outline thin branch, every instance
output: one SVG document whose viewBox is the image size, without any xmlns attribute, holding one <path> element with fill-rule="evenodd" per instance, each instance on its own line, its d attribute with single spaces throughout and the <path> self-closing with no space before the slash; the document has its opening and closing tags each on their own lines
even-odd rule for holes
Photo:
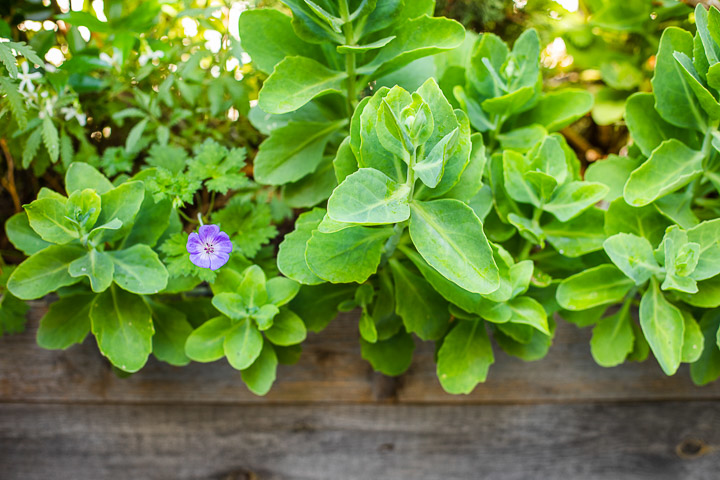
<svg viewBox="0 0 720 480">
<path fill-rule="evenodd" d="M 2 185 L 7 189 L 12 198 L 16 214 L 21 211 L 21 203 L 16 189 L 14 177 L 14 161 L 4 138 L 0 140 L 0 146 L 7 161 L 7 178 L 2 178 L 1 181 Z"/>
</svg>

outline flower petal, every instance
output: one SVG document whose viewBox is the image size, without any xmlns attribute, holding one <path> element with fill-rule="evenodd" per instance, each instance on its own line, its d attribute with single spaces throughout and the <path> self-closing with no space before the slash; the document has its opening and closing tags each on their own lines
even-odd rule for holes
<svg viewBox="0 0 720 480">
<path fill-rule="evenodd" d="M 209 255 L 203 252 L 204 253 L 190 254 L 190 261 L 195 265 L 201 268 L 211 268 L 211 260 Z"/>
<path fill-rule="evenodd" d="M 228 262 L 229 258 L 229 254 L 222 252 L 218 252 L 210 255 L 210 270 L 217 270 Z"/>
<path fill-rule="evenodd" d="M 211 240 L 220 232 L 219 226 L 215 225 L 209 224 L 207 225 L 200 226 L 199 231 L 199 235 L 200 239 L 204 244 L 208 239 Z"/>
<path fill-rule="evenodd" d="M 203 252 L 203 244 L 198 234 L 196 233 L 191 233 L 189 236 L 186 247 L 187 251 L 191 254 L 195 254 Z"/>
<path fill-rule="evenodd" d="M 216 242 L 214 246 L 216 252 L 228 253 L 228 254 L 232 252 L 233 248 L 233 246 L 232 242 L 228 239 L 229 240 L 224 240 Z"/>
</svg>

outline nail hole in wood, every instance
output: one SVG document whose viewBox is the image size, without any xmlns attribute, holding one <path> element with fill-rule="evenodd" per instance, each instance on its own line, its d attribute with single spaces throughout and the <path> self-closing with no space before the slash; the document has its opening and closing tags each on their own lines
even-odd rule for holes
<svg viewBox="0 0 720 480">
<path fill-rule="evenodd" d="M 702 440 L 694 438 L 687 438 L 680 443 L 676 448 L 676 452 L 679 457 L 685 459 L 693 459 L 698 458 L 708 453 L 710 449 Z"/>
</svg>

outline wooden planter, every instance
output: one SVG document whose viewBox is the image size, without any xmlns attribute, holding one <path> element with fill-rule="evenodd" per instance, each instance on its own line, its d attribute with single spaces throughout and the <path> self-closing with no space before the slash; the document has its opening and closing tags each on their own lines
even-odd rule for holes
<svg viewBox="0 0 720 480">
<path fill-rule="evenodd" d="M 498 350 L 487 382 L 466 397 L 445 395 L 435 378 L 432 342 L 419 342 L 411 369 L 396 380 L 374 373 L 360 355 L 355 314 L 342 315 L 320 334 L 310 335 L 299 364 L 280 367 L 276 384 L 266 397 L 255 397 L 243 386 L 240 375 L 223 361 L 177 368 L 153 360 L 139 373 L 123 380 L 115 376 L 91 339 L 66 351 L 47 351 L 35 346 L 35 328 L 46 307 L 40 301 L 33 306 L 27 332 L 0 338 L 0 478 L 5 480 L 160 479 L 325 479 L 329 480 L 444 479 L 716 479 L 720 474 L 720 383 L 700 388 L 692 385 L 685 365 L 675 377 L 665 377 L 654 360 L 605 370 L 592 362 L 588 343 L 590 332 L 561 322 L 550 354 L 539 362 L 525 363 Z"/>
</svg>

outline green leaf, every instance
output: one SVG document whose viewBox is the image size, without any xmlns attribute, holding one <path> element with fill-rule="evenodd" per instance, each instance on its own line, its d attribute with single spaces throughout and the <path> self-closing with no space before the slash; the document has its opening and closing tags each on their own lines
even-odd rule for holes
<svg viewBox="0 0 720 480">
<path fill-rule="evenodd" d="M 592 338 L 590 343 L 592 356 L 597 364 L 606 367 L 612 367 L 620 364 L 624 362 L 628 355 L 632 352 L 635 338 L 632 326 L 632 320 L 630 314 L 630 303 L 626 302 L 619 312 L 601 319 L 593 329 Z"/>
<path fill-rule="evenodd" d="M 151 305 L 153 324 L 155 332 L 152 341 L 153 355 L 158 359 L 175 366 L 183 366 L 189 364 L 190 360 L 185 353 L 185 346 L 188 336 L 194 331 L 191 325 L 188 321 L 186 315 L 175 309 L 154 301 Z"/>
<path fill-rule="evenodd" d="M 717 333 L 720 329 L 720 311 L 714 310 L 705 313 L 700 322 L 700 327 L 704 340 L 704 347 L 699 359 L 690 366 L 691 377 L 694 383 L 698 385 L 705 385 L 717 379 L 720 375 L 720 349 L 716 343 Z"/>
<path fill-rule="evenodd" d="M 25 106 L 25 102 L 23 97 L 19 92 L 17 86 L 10 79 L 0 76 L 0 90 L 5 93 L 7 102 L 14 118 L 21 129 L 26 128 L 28 123 L 27 114 L 27 110 Z M 28 167 L 25 163 L 25 156 L 23 153 L 23 167 Z M 15 66 L 14 57 L 11 61 L 13 66 Z M 39 133 L 37 138 L 39 141 Z"/>
<path fill-rule="evenodd" d="M 680 67 L 680 71 L 683 76 L 686 83 L 695 95 L 700 105 L 710 118 L 716 120 L 720 117 L 720 105 L 714 97 L 712 93 L 703 85 L 703 81 L 694 67 L 692 59 L 682 52 L 674 52 L 673 56 Z"/>
<path fill-rule="evenodd" d="M 141 369 L 145 364 L 152 349 L 152 338 L 154 331 L 150 309 L 141 297 L 112 286 L 107 290 L 96 296 L 90 310 L 90 315 L 93 333 L 97 339 L 98 347 L 114 366 L 126 372 L 132 373 Z"/>
<path fill-rule="evenodd" d="M 205 363 L 215 361 L 225 356 L 224 345 L 225 337 L 232 325 L 230 320 L 224 316 L 219 316 L 209 320 L 193 331 L 188 337 L 185 344 L 185 352 L 188 357 L 194 361 Z"/>
<path fill-rule="evenodd" d="M 699 244 L 700 250 L 700 256 L 696 267 L 691 275 L 694 280 L 705 280 L 720 274 L 720 219 L 713 219 L 705 221 L 687 231 L 688 241 Z"/>
<path fill-rule="evenodd" d="M 363 309 L 359 321 L 358 328 L 361 338 L 365 341 L 371 343 L 376 343 L 378 339 L 378 334 L 376 326 L 373 318 L 367 311 Z"/>
<path fill-rule="evenodd" d="M 530 165 L 525 157 L 519 153 L 506 149 L 503 153 L 502 160 L 504 180 L 504 186 L 508 193 L 514 200 L 524 203 L 529 203 L 537 207 L 541 205 L 538 195 L 532 183 L 528 179 L 525 174 L 530 169 Z"/>
<path fill-rule="evenodd" d="M 393 233 L 392 228 L 375 228 L 359 226 L 355 226 L 333 233 L 322 233 L 315 230 L 308 242 L 305 257 L 310 270 L 320 278 L 333 283 L 348 283 L 352 282 L 363 283 L 377 270 L 383 249 L 384 243 Z"/>
<path fill-rule="evenodd" d="M 23 168 L 29 168 L 33 159 L 36 157 L 42 138 L 42 128 L 38 127 L 40 128 L 35 129 L 31 135 L 27 138 L 25 146 L 23 150 L 22 159 L 22 164 Z"/>
<path fill-rule="evenodd" d="M 523 324 L 528 325 L 549 336 L 550 332 L 547 320 L 547 315 L 541 304 L 531 297 L 523 296 L 514 298 L 507 302 L 507 306 L 511 309 L 512 313 L 509 323 Z"/>
<path fill-rule="evenodd" d="M 641 327 L 652 351 L 666 375 L 673 375 L 677 370 L 681 361 L 684 332 L 684 322 L 682 313 L 678 308 L 668 302 L 658 287 L 657 283 L 653 277 L 648 289 L 642 296 L 639 310 Z"/>
<path fill-rule="evenodd" d="M 437 365 L 437 375 L 444 390 L 452 394 L 470 394 L 477 384 L 486 380 L 489 368 L 494 362 L 494 357 L 491 345 L 483 321 L 477 320 L 460 320 L 444 339 L 438 352 Z"/>
<path fill-rule="evenodd" d="M 720 276 L 717 276 L 710 279 L 698 282 L 697 283 L 697 287 L 698 291 L 694 294 L 690 294 L 682 292 L 677 292 L 678 297 L 687 304 L 697 307 L 704 308 L 716 308 L 720 306 Z"/>
<path fill-rule="evenodd" d="M 604 184 L 610 189 L 603 200 L 611 202 L 622 196 L 624 187 L 631 173 L 641 164 L 642 160 L 629 157 L 623 157 L 615 155 L 610 155 L 602 160 L 596 161 L 589 165 L 585 173 L 585 181 Z"/>
<path fill-rule="evenodd" d="M 523 114 L 522 119 L 522 126 L 534 124 L 538 124 L 546 128 L 547 132 L 554 132 L 566 127 L 585 115 L 592 108 L 593 102 L 593 98 L 592 94 L 584 90 L 574 89 L 566 89 L 545 94 L 534 108 Z"/>
<path fill-rule="evenodd" d="M 9 278 L 7 284 L 8 290 L 17 297 L 24 300 L 37 299 L 62 287 L 76 283 L 81 279 L 70 276 L 68 270 L 69 265 L 75 260 L 85 254 L 85 250 L 78 246 L 64 245 L 52 245 L 34 254 L 17 266 Z"/>
<path fill-rule="evenodd" d="M 252 365 L 260 355 L 263 348 L 263 338 L 257 327 L 248 319 L 244 319 L 233 326 L 226 332 L 223 345 L 225 355 L 228 361 L 233 368 L 240 370 L 246 369 Z"/>
<path fill-rule="evenodd" d="M 397 376 L 405 372 L 410 366 L 415 345 L 411 336 L 403 331 L 400 332 L 386 340 L 381 340 L 374 343 L 370 343 L 362 339 L 360 340 L 362 358 L 368 361 L 371 365 L 373 369 L 389 376 Z"/>
<path fill-rule="evenodd" d="M 337 183 L 340 184 L 351 174 L 358 170 L 358 165 L 357 160 L 351 146 L 351 137 L 349 136 L 343 140 L 338 149 L 336 156 L 333 161 L 333 166 Z"/>
<path fill-rule="evenodd" d="M 216 293 L 212 300 L 212 305 L 219 311 L 228 317 L 234 320 L 242 320 L 248 317 L 248 311 L 247 304 L 239 294 L 230 292 Z"/>
<path fill-rule="evenodd" d="M 467 291 L 448 279 L 433 268 L 415 251 L 401 245 L 399 248 L 415 265 L 424 277 L 437 292 L 450 302 L 469 312 L 475 313 L 482 316 L 485 312 L 485 308 L 488 302 L 481 295 Z"/>
<path fill-rule="evenodd" d="M 422 160 L 414 165 L 413 169 L 422 182 L 430 188 L 435 188 L 438 184 L 443 176 L 445 166 L 449 159 L 452 151 L 457 144 L 460 130 L 457 126 L 455 129 L 443 137 Z"/>
<path fill-rule="evenodd" d="M 96 295 L 90 294 L 80 294 L 61 298 L 51 304 L 47 312 L 41 319 L 37 334 L 37 344 L 43 348 L 50 349 L 65 349 L 76 343 L 82 343 L 90 331 L 91 326 L 90 319 L 90 307 Z"/>
<path fill-rule="evenodd" d="M 560 306 L 568 310 L 584 310 L 598 306 L 621 301 L 635 283 L 614 265 L 604 264 L 576 274 L 563 280 L 558 287 L 556 294 L 556 299 Z"/>
<path fill-rule="evenodd" d="M 282 309 L 278 315 L 274 318 L 272 327 L 265 331 L 266 338 L 275 345 L 286 346 L 298 344 L 305 340 L 307 333 L 305 325 L 300 317 L 290 310 Z"/>
<path fill-rule="evenodd" d="M 637 208 L 627 205 L 622 197 L 612 202 L 605 216 L 605 232 L 608 237 L 618 233 L 623 233 L 634 234 L 648 239 L 653 246 L 659 244 L 663 237 L 666 228 L 670 222 L 654 208 L 650 206 Z"/>
<path fill-rule="evenodd" d="M 265 331 L 271 328 L 274 324 L 274 320 L 280 311 L 278 307 L 274 305 L 270 304 L 266 304 L 259 308 L 256 312 L 251 315 L 251 318 L 254 319 L 258 326 L 261 331 Z"/>
<path fill-rule="evenodd" d="M 685 185 L 702 173 L 702 162 L 704 157 L 703 153 L 689 148 L 678 140 L 671 139 L 664 142 L 653 151 L 649 159 L 632 173 L 625 186 L 624 197 L 628 204 L 635 206 L 643 206 L 648 204 L 668 193 L 672 192 Z"/>
<path fill-rule="evenodd" d="M 607 186 L 599 183 L 594 183 L 575 181 L 560 186 L 555 192 L 550 202 L 543 207 L 546 211 L 553 213 L 558 220 L 565 222 L 573 218 L 596 203 L 603 199 L 610 189 Z"/>
<path fill-rule="evenodd" d="M 406 330 L 410 333 L 415 333 L 423 340 L 439 340 L 448 328 L 450 316 L 447 303 L 427 282 L 424 278 L 414 273 L 395 259 L 391 259 L 390 264 L 395 286 L 396 302 L 395 311 L 403 320 Z"/>
<path fill-rule="evenodd" d="M 325 215 L 325 210 L 316 208 L 308 212 L 301 214 L 296 221 L 294 231 L 286 235 L 279 247 L 277 261 L 278 269 L 286 276 L 302 284 L 309 285 L 322 283 L 323 279 L 319 277 L 314 273 L 309 268 L 305 258 L 305 252 L 307 244 L 311 237 L 312 233 L 318 226 Z"/>
<path fill-rule="evenodd" d="M 381 77 L 406 65 L 414 60 L 458 47 L 464 39 L 464 29 L 458 22 L 445 18 L 437 18 L 423 16 L 403 22 L 392 33 L 397 37 L 386 46 L 382 48 L 371 62 L 359 68 L 358 72 L 362 74 L 369 74 L 371 79 Z"/>
<path fill-rule="evenodd" d="M 250 390 L 257 395 L 265 395 L 270 389 L 276 378 L 276 373 L 278 362 L 278 358 L 272 345 L 267 340 L 263 344 L 260 354 L 257 359 L 252 365 L 241 372 L 241 376 L 243 381 Z"/>
<path fill-rule="evenodd" d="M 497 289 L 499 285 L 498 271 L 492 257 L 492 253 L 482 228 L 482 224 L 470 207 L 457 200 L 451 199 L 423 202 L 414 202 L 411 206 L 411 214 L 409 230 L 411 238 L 418 251 L 429 264 L 444 276 L 466 290 L 476 293 L 487 294 Z"/>
<path fill-rule="evenodd" d="M 562 222 L 556 219 L 542 226 L 542 232 L 549 243 L 562 255 L 569 257 L 578 257 L 602 249 L 606 237 L 604 230 L 605 212 L 597 208 L 591 208 L 567 222 Z"/>
<path fill-rule="evenodd" d="M 701 356 L 704 345 L 704 341 L 703 334 L 700 327 L 692 315 L 686 312 L 682 311 L 684 323 L 684 334 L 681 359 L 683 363 L 692 363 L 697 361 Z"/>
<path fill-rule="evenodd" d="M 291 18 L 277 10 L 266 8 L 263 9 L 247 10 L 240 15 L 238 26 L 243 48 L 251 57 L 254 64 L 263 72 L 271 73 L 275 65 L 279 63 L 287 56 L 299 55 L 319 60 L 323 59 L 322 50 L 316 45 L 305 42 L 296 36 L 291 25 Z"/>
<path fill-rule="evenodd" d="M 66 204 L 54 198 L 42 198 L 34 201 L 25 207 L 30 226 L 41 238 L 47 242 L 58 244 L 66 244 L 80 237 L 76 227 L 67 217 L 67 209 Z"/>
<path fill-rule="evenodd" d="M 380 171 L 370 168 L 362 168 L 346 178 L 335 190 L 328 201 L 328 214 L 334 221 L 370 225 L 397 223 L 408 219 L 410 215 L 410 208 L 408 204 L 410 189 L 406 184 L 398 184 Z"/>
<path fill-rule="evenodd" d="M 65 184 L 67 193 L 70 194 L 77 190 L 83 190 L 87 188 L 94 189 L 97 193 L 101 195 L 115 188 L 110 181 L 95 168 L 86 163 L 80 162 L 74 162 L 69 166 L 65 176 Z"/>
<path fill-rule="evenodd" d="M 212 222 L 220 225 L 221 229 L 230 236 L 234 246 L 241 253 L 250 259 L 259 253 L 261 248 L 276 236 L 278 232 L 273 223 L 273 214 L 271 206 L 266 203 L 260 203 L 248 202 L 244 196 L 236 195 L 223 208 L 212 215 Z"/>
<path fill-rule="evenodd" d="M 356 285 L 335 285 L 326 283 L 321 285 L 313 286 L 303 286 L 298 294 L 289 305 L 292 310 L 302 318 L 308 330 L 314 332 L 318 332 L 322 330 L 337 316 L 338 310 L 338 306 L 343 302 L 352 298 L 353 293 L 356 289 Z"/>
<path fill-rule="evenodd" d="M 608 238 L 603 244 L 603 248 L 615 265 L 634 281 L 636 285 L 641 285 L 648 281 L 653 274 L 660 273 L 661 269 L 654 257 L 653 248 L 647 239 L 631 234 L 619 233 Z"/>
<path fill-rule="evenodd" d="M 346 124 L 345 120 L 333 122 L 290 122 L 285 126 L 273 130 L 269 138 L 262 143 L 254 162 L 254 176 L 256 181 L 263 184 L 280 185 L 298 180 L 316 170 L 320 164 L 324 150 L 331 136 Z"/>
<path fill-rule="evenodd" d="M 346 73 L 329 69 L 315 60 L 306 57 L 296 56 L 290 56 L 283 59 L 280 63 L 276 65 L 272 73 L 265 81 L 258 97 L 260 109 L 272 114 L 281 114 L 296 110 L 318 96 L 333 92 L 340 93 L 342 80 L 347 77 Z"/>
<path fill-rule="evenodd" d="M 688 32 L 676 27 L 668 27 L 663 31 L 656 59 L 656 64 L 652 81 L 653 88 L 656 99 L 655 107 L 660 116 L 668 122 L 679 127 L 690 128 L 700 131 L 704 131 L 706 126 L 705 114 L 682 73 L 682 68 L 674 58 L 674 52 L 682 52 L 689 56 L 693 55 L 693 36 Z"/>
<path fill-rule="evenodd" d="M 243 272 L 243 277 L 238 290 L 238 294 L 242 302 L 247 308 L 251 309 L 255 307 L 261 307 L 267 303 L 266 276 L 262 269 L 256 265 L 252 265 Z"/>
<path fill-rule="evenodd" d="M 295 281 L 288 278 L 280 277 L 276 277 L 266 281 L 267 299 L 268 303 L 278 306 L 283 306 L 292 300 L 298 293 L 300 289 L 300 285 Z"/>
<path fill-rule="evenodd" d="M 124 183 L 101 195 L 102 209 L 97 223 L 101 225 L 109 222 L 114 219 L 118 219 L 122 222 L 125 229 L 117 234 L 108 234 L 109 238 L 113 239 L 126 230 L 132 225 L 143 203 L 145 194 L 145 188 L 143 182 L 137 181 L 131 181 Z"/>
<path fill-rule="evenodd" d="M 5 230 L 9 241 L 19 250 L 29 256 L 51 245 L 41 238 L 30 226 L 27 213 L 21 212 L 14 215 L 7 220 L 5 224 Z"/>
<path fill-rule="evenodd" d="M 42 130 L 42 137 L 49 156 L 52 162 L 56 163 L 59 158 L 60 149 L 59 134 L 57 129 L 50 116 L 46 115 L 43 119 Z"/>
<path fill-rule="evenodd" d="M 164 289 L 167 284 L 168 273 L 164 265 L 159 259 L 157 254 L 147 245 L 139 244 L 124 250 L 110 252 L 106 253 L 111 257 L 115 267 L 113 279 L 120 287 L 128 291 L 139 294 L 154 294 Z"/>
<path fill-rule="evenodd" d="M 69 266 L 69 274 L 73 277 L 87 276 L 89 278 L 92 291 L 98 293 L 107 289 L 111 284 L 113 280 L 114 266 L 111 257 L 103 252 L 91 248 L 84 256 L 73 261 Z"/>
</svg>

